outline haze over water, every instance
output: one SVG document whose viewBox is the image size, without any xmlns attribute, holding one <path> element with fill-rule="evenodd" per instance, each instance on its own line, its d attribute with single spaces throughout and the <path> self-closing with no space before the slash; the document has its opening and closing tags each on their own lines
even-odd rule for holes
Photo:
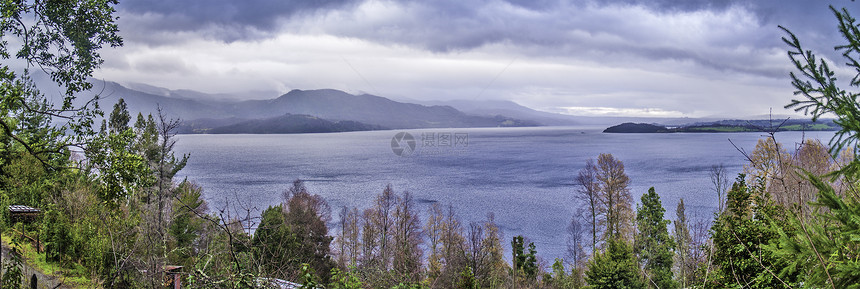
<svg viewBox="0 0 860 289">
<path fill-rule="evenodd" d="M 610 153 L 623 162 L 630 181 L 631 194 L 636 202 L 652 185 L 660 196 L 668 219 L 673 219 L 678 199 L 684 198 L 690 218 L 711 219 L 717 204 L 717 197 L 707 173 L 712 165 L 724 164 L 732 180 L 742 169 L 747 160 L 728 140 L 749 153 L 764 133 L 603 134 L 600 129 L 569 127 L 533 127 L 529 128 L 485 128 L 402 130 L 320 134 L 260 135 L 179 135 L 176 147 L 176 153 L 192 153 L 188 164 L 178 175 L 179 179 L 186 177 L 204 187 L 204 196 L 213 212 L 227 207 L 233 216 L 245 216 L 249 208 L 252 216 L 258 216 L 265 208 L 282 202 L 282 194 L 296 178 L 303 180 L 311 193 L 322 195 L 332 208 L 331 232 L 335 232 L 338 212 L 342 206 L 358 207 L 361 211 L 371 206 L 375 197 L 390 183 L 398 194 L 405 190 L 412 193 L 420 211 L 423 225 L 428 207 L 434 202 L 453 206 L 464 227 L 473 221 L 483 221 L 491 211 L 504 234 L 502 245 L 509 251 L 509 238 L 520 234 L 534 241 L 539 255 L 550 263 L 555 258 L 564 256 L 567 236 L 566 227 L 579 206 L 574 196 L 574 177 L 589 158 L 595 158 L 601 153 Z M 790 152 L 804 138 L 821 140 L 826 144 L 834 132 L 780 132 L 775 136 Z M 409 156 L 399 156 L 392 151 L 392 138 L 400 131 L 406 131 L 415 138 L 415 151 Z M 444 135 L 459 136 L 459 142 L 443 143 Z"/>
</svg>

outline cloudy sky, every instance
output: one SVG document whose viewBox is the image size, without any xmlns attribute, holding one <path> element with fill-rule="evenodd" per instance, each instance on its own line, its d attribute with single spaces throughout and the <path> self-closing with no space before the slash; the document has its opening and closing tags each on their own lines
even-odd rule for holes
<svg viewBox="0 0 860 289">
<path fill-rule="evenodd" d="M 142 83 L 173 89 L 191 89 L 210 93 L 272 91 L 270 98 L 293 89 L 337 88 L 352 93 L 368 93 L 398 99 L 437 100 L 511 100 L 531 108 L 582 115 L 675 116 L 699 117 L 764 115 L 772 107 L 775 113 L 788 113 L 781 107 L 793 97 L 787 73 L 791 70 L 777 24 L 793 30 L 810 49 L 821 51 L 834 60 L 833 47 L 841 42 L 834 19 L 826 1 L 642 0 L 580 1 L 542 0 L 248 0 L 123 0 L 117 7 L 125 47 L 102 51 L 106 62 L 95 77 L 122 83 Z M 856 11 L 859 4 L 845 0 L 830 3 Z"/>
</svg>

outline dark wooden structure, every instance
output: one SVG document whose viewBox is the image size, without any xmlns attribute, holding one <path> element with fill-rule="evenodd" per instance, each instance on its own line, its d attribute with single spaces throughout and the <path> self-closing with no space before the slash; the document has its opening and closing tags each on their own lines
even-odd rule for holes
<svg viewBox="0 0 860 289">
<path fill-rule="evenodd" d="M 22 205 L 11 205 L 7 208 L 9 209 L 10 217 L 13 222 L 21 222 L 28 223 L 34 221 L 40 215 L 41 211 L 40 209 Z"/>
<path fill-rule="evenodd" d="M 184 266 L 176 266 L 168 265 L 163 267 L 163 272 L 164 270 L 165 276 L 164 285 L 169 288 L 176 289 L 181 289 L 181 271 Z"/>
</svg>

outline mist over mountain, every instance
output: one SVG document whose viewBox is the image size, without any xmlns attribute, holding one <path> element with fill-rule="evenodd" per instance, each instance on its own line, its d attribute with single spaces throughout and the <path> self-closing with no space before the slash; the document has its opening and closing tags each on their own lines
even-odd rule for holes
<svg viewBox="0 0 860 289">
<path fill-rule="evenodd" d="M 393 101 L 387 98 L 367 94 L 353 95 L 342 91 L 330 89 L 312 90 L 294 90 L 273 99 L 236 101 L 225 100 L 224 95 L 209 95 L 201 92 L 168 90 L 139 84 L 135 86 L 149 92 L 132 89 L 114 82 L 103 82 L 96 88 L 102 91 L 101 107 L 107 112 L 121 98 L 125 99 L 130 112 L 135 115 L 139 112 L 145 114 L 154 113 L 159 106 L 168 117 L 181 119 L 186 123 L 180 131 L 184 133 L 279 133 L 344 131 L 382 129 L 473 127 L 498 127 L 533 126 L 542 125 L 537 121 L 500 115 L 476 115 L 468 114 L 447 105 L 425 105 Z M 291 126 L 290 122 L 317 128 L 321 131 L 315 131 Z"/>
</svg>

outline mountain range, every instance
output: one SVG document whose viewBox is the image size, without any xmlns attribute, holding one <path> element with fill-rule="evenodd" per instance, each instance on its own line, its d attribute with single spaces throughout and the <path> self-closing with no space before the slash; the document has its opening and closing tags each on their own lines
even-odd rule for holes
<svg viewBox="0 0 860 289">
<path fill-rule="evenodd" d="M 132 115 L 153 113 L 159 105 L 167 116 L 184 120 L 179 133 L 286 133 L 329 132 L 388 129 L 471 127 L 510 127 L 543 125 L 538 121 L 510 117 L 499 114 L 468 114 L 448 105 L 429 105 L 401 102 L 378 96 L 367 94 L 355 95 L 332 89 L 308 90 L 293 90 L 274 99 L 236 100 L 216 95 L 210 97 L 204 93 L 189 91 L 174 91 L 145 86 L 142 90 L 132 89 L 114 82 L 100 82 L 95 88 L 103 93 L 99 105 L 108 112 L 121 97 L 126 103 Z"/>
<path fill-rule="evenodd" d="M 370 130 L 471 127 L 574 126 L 602 126 L 617 123 L 639 122 L 660 123 L 666 126 L 684 126 L 698 122 L 713 122 L 720 119 L 605 117 L 591 117 L 567 115 L 534 110 L 511 101 L 497 100 L 462 100 L 434 101 L 406 99 L 395 100 L 369 94 L 350 94 L 343 91 L 331 89 L 305 90 L 293 90 L 274 98 L 266 98 L 265 95 L 278 95 L 274 92 L 264 91 L 227 94 L 211 94 L 190 90 L 172 90 L 144 84 L 121 84 L 108 81 L 94 81 L 94 90 L 100 94 L 100 106 L 108 113 L 120 98 L 124 99 L 131 113 L 154 114 L 159 106 L 169 118 L 178 118 L 183 121 L 178 133 L 285 133 L 336 132 Z"/>
</svg>

